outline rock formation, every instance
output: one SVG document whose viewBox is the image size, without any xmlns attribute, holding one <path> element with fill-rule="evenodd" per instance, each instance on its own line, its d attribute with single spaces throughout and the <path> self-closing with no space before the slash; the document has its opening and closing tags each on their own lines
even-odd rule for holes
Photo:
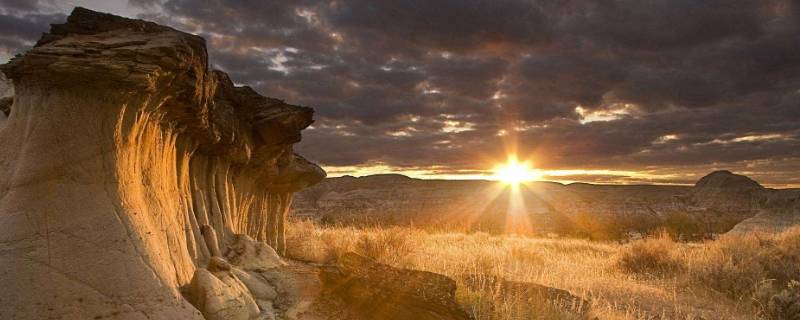
<svg viewBox="0 0 800 320">
<path fill-rule="evenodd" d="M 759 210 L 757 214 L 742 221 L 729 232 L 733 234 L 744 234 L 757 231 L 770 232 L 779 232 L 796 225 L 800 225 L 800 190 L 793 190 L 782 192 L 772 192 L 768 198 Z"/>
<path fill-rule="evenodd" d="M 739 234 L 757 231 L 778 232 L 800 223 L 800 190 L 794 189 L 777 190 L 764 188 L 756 182 L 744 176 L 734 174 L 728 171 L 716 171 L 699 180 L 691 192 L 692 202 L 694 206 L 715 210 L 718 216 L 723 216 L 736 219 L 737 223 L 728 233 Z"/>
<path fill-rule="evenodd" d="M 350 319 L 417 320 L 465 320 L 470 319 L 467 313 L 460 308 L 455 299 L 456 284 L 454 280 L 442 275 L 423 271 L 397 269 L 351 252 L 344 255 L 338 260 L 337 265 L 324 269 L 320 276 L 325 294 L 345 301 L 348 306 L 339 312 L 345 312 L 339 318 Z"/>
<path fill-rule="evenodd" d="M 463 283 L 471 290 L 478 292 L 483 292 L 485 296 L 491 297 L 498 296 L 504 297 L 506 303 L 512 303 L 528 305 L 546 305 L 555 306 L 563 310 L 569 310 L 578 315 L 586 316 L 589 312 L 591 308 L 591 302 L 573 294 L 568 291 L 539 284 L 526 282 L 512 281 L 494 276 L 478 274 L 466 274 L 461 276 Z M 495 308 L 501 306 L 491 306 Z"/>
<path fill-rule="evenodd" d="M 10 108 L 13 101 L 13 86 L 6 78 L 2 72 L 0 72 L 0 123 L 5 121 L 10 112 Z"/>
<path fill-rule="evenodd" d="M 2 72 L 13 82 L 14 98 L 0 100 L 4 115 L 0 120 L 0 249 L 0 318 L 9 319 L 241 319 L 267 316 L 262 301 L 270 295 L 257 273 L 279 265 L 274 251 L 284 251 L 283 222 L 294 192 L 322 180 L 325 171 L 292 152 L 292 145 L 300 140 L 300 131 L 312 123 L 312 109 L 261 96 L 249 87 L 236 87 L 223 72 L 209 70 L 204 39 L 150 22 L 123 18 L 76 7 L 65 23 L 54 25 L 31 50 L 2 66 Z"/>
<path fill-rule="evenodd" d="M 692 189 L 689 195 L 689 201 L 693 206 L 705 208 L 713 208 L 717 210 L 722 211 L 729 215 L 737 215 L 741 214 L 747 216 L 752 215 L 752 209 L 761 205 L 766 198 L 767 189 L 763 187 L 755 181 L 745 176 L 733 174 L 732 172 L 725 170 L 711 172 L 699 180 Z"/>
<path fill-rule="evenodd" d="M 672 228 L 690 238 L 700 238 L 729 231 L 738 223 L 755 216 L 787 211 L 780 208 L 792 208 L 780 198 L 793 199 L 799 195 L 794 189 L 778 190 L 765 188 L 749 178 L 726 171 L 716 171 L 700 179 L 695 186 L 597 185 L 578 183 L 566 185 L 548 182 L 532 183 L 520 190 L 522 207 L 509 208 L 511 194 L 493 181 L 455 181 L 414 179 L 397 175 L 384 175 L 330 178 L 296 195 L 293 209 L 295 215 L 335 223 L 374 225 L 378 224 L 450 227 L 460 230 L 480 230 L 494 232 L 519 232 L 507 228 L 514 225 L 523 227 L 522 232 L 616 238 L 625 237 L 627 232 L 636 234 L 663 227 Z M 792 223 L 790 217 L 800 218 L 800 214 L 784 214 L 783 225 Z M 512 215 L 510 210 L 522 210 Z"/>
</svg>

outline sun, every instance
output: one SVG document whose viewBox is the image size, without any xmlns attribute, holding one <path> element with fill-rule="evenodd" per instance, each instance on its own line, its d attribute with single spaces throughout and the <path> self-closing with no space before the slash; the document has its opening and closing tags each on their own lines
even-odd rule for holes
<svg viewBox="0 0 800 320">
<path fill-rule="evenodd" d="M 535 169 L 531 168 L 531 164 L 527 161 L 523 162 L 519 162 L 516 156 L 509 156 L 508 160 L 506 163 L 495 166 L 493 179 L 512 186 L 517 186 L 522 183 L 538 180 L 542 176 Z"/>
</svg>

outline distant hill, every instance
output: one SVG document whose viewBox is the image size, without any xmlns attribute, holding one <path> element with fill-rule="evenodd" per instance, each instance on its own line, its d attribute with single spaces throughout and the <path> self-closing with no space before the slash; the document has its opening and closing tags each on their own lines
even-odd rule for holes
<svg viewBox="0 0 800 320">
<path fill-rule="evenodd" d="M 799 190 L 779 190 L 765 188 L 750 178 L 727 171 L 715 171 L 702 178 L 693 186 L 629 185 L 599 185 L 576 183 L 567 185 L 551 182 L 534 182 L 520 189 L 519 195 L 493 181 L 473 180 L 422 180 L 394 174 L 354 177 L 329 178 L 316 186 L 298 193 L 295 198 L 293 210 L 295 215 L 330 223 L 353 225 L 411 225 L 428 228 L 449 228 L 463 230 L 479 230 L 497 233 L 506 232 L 537 234 L 553 234 L 599 238 L 619 238 L 634 233 L 643 233 L 662 228 L 682 237 L 701 238 L 731 230 L 776 229 L 794 223 L 791 217 L 800 216 L 797 209 Z M 733 228 L 745 220 L 747 226 Z"/>
</svg>

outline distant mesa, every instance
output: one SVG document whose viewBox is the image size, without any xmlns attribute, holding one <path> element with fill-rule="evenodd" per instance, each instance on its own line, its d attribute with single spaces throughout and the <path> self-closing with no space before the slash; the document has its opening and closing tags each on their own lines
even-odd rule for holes
<svg viewBox="0 0 800 320">
<path fill-rule="evenodd" d="M 735 174 L 727 170 L 718 170 L 720 171 L 715 171 L 703 177 L 695 184 L 695 188 L 703 189 L 708 188 L 735 189 L 763 189 L 762 185 L 746 176 Z"/>
<path fill-rule="evenodd" d="M 369 175 L 365 176 L 357 177 L 357 179 L 371 180 L 390 181 L 406 181 L 411 180 L 413 179 L 409 177 L 401 174 L 376 174 L 372 175 Z"/>
</svg>

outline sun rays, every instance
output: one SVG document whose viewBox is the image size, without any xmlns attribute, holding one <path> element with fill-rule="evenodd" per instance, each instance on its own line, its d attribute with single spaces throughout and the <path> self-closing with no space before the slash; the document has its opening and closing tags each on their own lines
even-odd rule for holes
<svg viewBox="0 0 800 320">
<path fill-rule="evenodd" d="M 493 174 L 490 179 L 498 182 L 487 190 L 488 200 L 482 213 L 473 222 L 486 228 L 488 224 L 494 226 L 490 228 L 503 233 L 530 234 L 534 228 L 530 217 L 531 213 L 526 202 L 537 197 L 534 182 L 543 178 L 540 170 L 533 168 L 531 160 L 520 161 L 518 157 L 512 154 L 508 156 L 506 163 L 498 164 L 493 168 Z"/>
<path fill-rule="evenodd" d="M 526 161 L 520 162 L 516 155 L 510 155 L 506 163 L 497 165 L 494 168 L 494 172 L 493 179 L 501 182 L 512 187 L 514 189 L 518 189 L 520 184 L 523 183 L 539 180 L 542 176 L 538 170 L 532 168 L 530 161 Z"/>
</svg>

